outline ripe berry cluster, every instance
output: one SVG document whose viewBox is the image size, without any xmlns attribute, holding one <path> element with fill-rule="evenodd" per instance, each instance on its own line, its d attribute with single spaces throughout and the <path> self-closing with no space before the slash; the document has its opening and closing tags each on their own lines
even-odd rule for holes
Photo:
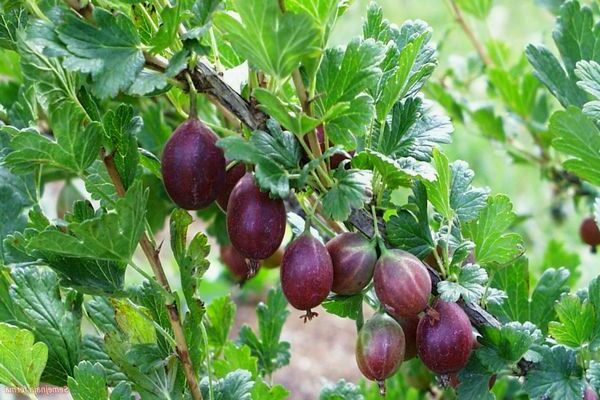
<svg viewBox="0 0 600 400">
<path fill-rule="evenodd" d="M 379 382 L 383 392 L 383 382 L 398 370 L 403 360 L 418 356 L 431 371 L 441 374 L 455 374 L 467 364 L 473 344 L 473 334 L 468 317 L 457 304 L 434 300 L 430 307 L 432 283 L 427 269 L 421 260 L 403 250 L 389 250 L 381 245 L 379 257 L 376 242 L 368 239 L 359 233 L 347 232 L 334 237 L 325 245 L 307 230 L 288 245 L 281 260 L 270 264 L 281 265 L 281 283 L 284 294 L 292 306 L 306 313 L 301 317 L 308 321 L 317 315 L 313 309 L 321 304 L 331 292 L 346 296 L 361 293 L 371 282 L 383 309 L 367 321 L 359 331 L 356 347 L 356 359 L 361 372 L 369 379 Z M 272 199 L 257 186 L 252 172 L 247 172 L 243 164 L 238 164 L 228 169 L 223 152 L 216 144 L 217 136 L 196 118 L 191 118 L 178 127 L 168 142 L 163 153 L 162 170 L 166 190 L 176 204 L 185 209 L 201 209 L 215 201 L 227 214 L 227 229 L 232 246 L 222 247 L 221 257 L 240 281 L 250 278 L 256 271 L 260 261 L 275 257 L 284 237 L 286 222 L 285 206 L 281 199 Z"/>
</svg>

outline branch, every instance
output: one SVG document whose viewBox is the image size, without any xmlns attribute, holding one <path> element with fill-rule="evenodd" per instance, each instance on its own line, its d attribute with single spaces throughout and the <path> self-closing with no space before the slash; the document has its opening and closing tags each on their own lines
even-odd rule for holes
<svg viewBox="0 0 600 400">
<path fill-rule="evenodd" d="M 461 9 L 458 6 L 454 0 L 450 0 L 450 5 L 456 21 L 461 27 L 473 45 L 479 56 L 484 64 L 488 67 L 492 65 L 492 61 L 486 51 L 482 43 L 481 43 L 472 29 L 465 19 Z"/>
<path fill-rule="evenodd" d="M 239 119 L 251 129 L 256 129 L 262 125 L 268 119 L 267 115 L 244 100 L 240 95 L 224 82 L 220 78 L 216 72 L 210 67 L 200 61 L 196 70 L 192 72 L 192 76 L 195 82 L 202 82 L 205 86 L 197 86 L 198 91 L 206 91 L 212 95 L 225 107 L 237 116 L 244 116 L 244 119 Z M 500 326 L 500 322 L 480 306 L 476 304 L 467 304 L 461 301 L 460 305 L 465 311 L 474 326 L 478 326 L 487 325 L 496 327 Z M 372 218 L 368 211 L 362 209 L 353 211 L 347 222 L 365 235 L 370 238 L 374 236 Z M 438 273 L 433 268 L 427 267 L 432 280 L 434 291 L 441 279 Z M 384 222 L 378 221 L 380 231 L 383 235 L 385 231 Z"/>
<path fill-rule="evenodd" d="M 153 245 L 145 231 L 140 240 L 140 245 L 150 264 L 157 282 L 161 285 L 170 296 L 165 302 L 165 307 L 167 308 L 170 324 L 175 337 L 176 349 L 177 354 L 182 364 L 185 375 L 193 400 L 203 400 L 198 384 L 196 376 L 189 354 L 189 350 L 185 336 L 178 308 L 159 256 L 159 250 Z M 123 197 L 126 192 L 116 166 L 112 155 L 106 153 L 102 150 L 102 159 L 113 184 L 119 196 Z"/>
</svg>

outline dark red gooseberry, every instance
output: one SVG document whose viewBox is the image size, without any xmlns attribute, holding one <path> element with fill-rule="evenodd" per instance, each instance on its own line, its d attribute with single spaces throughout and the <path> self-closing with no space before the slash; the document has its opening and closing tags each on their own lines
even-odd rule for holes
<svg viewBox="0 0 600 400">
<path fill-rule="evenodd" d="M 336 236 L 327 243 L 326 246 L 332 260 L 334 273 L 332 291 L 340 295 L 353 295 L 362 291 L 372 279 L 375 262 L 377 261 L 377 253 L 374 244 L 362 235 L 358 233 L 347 232 Z"/>
<path fill-rule="evenodd" d="M 374 285 L 377 296 L 388 312 L 397 319 L 404 317 L 416 317 L 427 305 L 432 288 L 431 279 L 426 267 L 418 258 L 405 251 L 395 249 L 385 251 L 375 265 L 374 280 Z"/>
<path fill-rule="evenodd" d="M 246 171 L 245 165 L 243 163 L 239 163 L 227 170 L 224 183 L 216 199 L 217 203 L 222 210 L 225 211 L 227 210 L 227 206 L 230 195 L 233 189 L 239 180 L 245 175 Z"/>
<path fill-rule="evenodd" d="M 291 305 L 297 309 L 307 311 L 304 316 L 305 322 L 318 315 L 310 310 L 321 304 L 327 297 L 331 289 L 333 278 L 333 268 L 331 258 L 326 248 L 320 241 L 309 234 L 302 234 L 288 246 L 284 254 L 280 272 L 283 292 Z"/>
<path fill-rule="evenodd" d="M 190 118 L 179 126 L 167 142 L 163 151 L 161 168 L 164 184 L 167 192 L 173 201 L 180 207 L 190 210 L 197 210 L 208 206 L 215 200 L 223 185 L 225 178 L 225 160 L 223 150 L 216 146 L 217 136 L 198 119 Z"/>
<path fill-rule="evenodd" d="M 229 245 L 225 245 L 220 247 L 220 257 L 222 261 L 236 281 L 240 282 L 244 281 L 251 276 L 250 266 L 248 262 L 245 257 L 238 252 L 233 246 Z"/>
<path fill-rule="evenodd" d="M 592 251 L 595 252 L 596 250 L 596 246 L 600 245 L 600 230 L 597 225 L 593 217 L 588 217 L 583 220 L 580 227 L 580 236 L 582 241 L 592 247 Z"/>
<path fill-rule="evenodd" d="M 267 193 L 261 192 L 254 182 L 254 176 L 250 173 L 246 173 L 238 182 L 231 193 L 227 209 L 227 229 L 232 245 L 245 257 L 254 260 L 265 259 L 272 255 L 279 247 L 284 237 L 286 224 L 286 213 L 284 204 L 281 199 L 271 199 Z"/>
<path fill-rule="evenodd" d="M 410 318 L 403 318 L 397 319 L 404 332 L 406 346 L 405 351 L 405 355 L 404 360 L 408 360 L 413 358 L 417 356 L 416 334 L 418 325 L 420 320 L 416 317 Z"/>
<path fill-rule="evenodd" d="M 585 389 L 584 390 L 583 400 L 597 400 L 599 399 L 598 395 L 591 385 L 586 385 Z"/>
<path fill-rule="evenodd" d="M 432 371 L 439 374 L 446 374 L 458 372 L 466 365 L 471 353 L 473 341 L 473 335 L 468 317 L 458 304 L 437 300 L 433 308 L 420 320 L 417 331 L 417 348 L 418 354 L 424 364 Z"/>
<path fill-rule="evenodd" d="M 381 394 L 384 395 L 385 391 L 384 381 L 398 370 L 404 358 L 405 350 L 405 338 L 401 327 L 393 318 L 384 313 L 378 313 L 366 322 L 359 332 L 356 344 L 356 358 L 359 369 L 365 377 L 379 383 Z"/>
</svg>

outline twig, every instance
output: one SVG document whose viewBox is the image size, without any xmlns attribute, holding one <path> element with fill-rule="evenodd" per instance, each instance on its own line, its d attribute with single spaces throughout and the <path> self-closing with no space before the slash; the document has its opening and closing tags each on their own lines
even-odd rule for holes
<svg viewBox="0 0 600 400">
<path fill-rule="evenodd" d="M 483 45 L 479 40 L 474 32 L 464 17 L 462 10 L 458 6 L 454 0 L 449 0 L 450 7 L 454 15 L 456 21 L 461 27 L 473 45 L 475 49 L 485 66 L 488 67 L 493 64 Z"/>
<path fill-rule="evenodd" d="M 167 309 L 171 326 L 175 337 L 176 349 L 177 354 L 182 364 L 185 375 L 193 400 L 203 400 L 189 354 L 189 350 L 184 332 L 175 298 L 171 289 L 159 256 L 159 253 L 144 231 L 140 240 L 140 245 L 150 264 L 157 282 L 163 287 L 166 293 L 170 294 L 165 301 L 165 306 Z M 102 158 L 108 173 L 119 196 L 123 197 L 126 192 L 121 179 L 114 162 L 113 156 L 102 151 Z"/>
</svg>

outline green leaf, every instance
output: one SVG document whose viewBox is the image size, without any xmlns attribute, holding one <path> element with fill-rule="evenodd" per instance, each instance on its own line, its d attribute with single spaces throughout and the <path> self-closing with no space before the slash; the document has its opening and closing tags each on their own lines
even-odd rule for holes
<svg viewBox="0 0 600 400">
<path fill-rule="evenodd" d="M 376 171 L 380 174 L 387 189 L 395 189 L 401 186 L 409 187 L 415 179 L 420 179 L 430 181 L 436 180 L 436 171 L 429 163 L 417 160 L 411 157 L 404 157 L 396 159 L 391 158 L 381 153 L 368 149 L 356 155 L 352 158 L 352 164 L 356 167 L 362 169 L 370 169 Z"/>
<path fill-rule="evenodd" d="M 343 318 L 349 318 L 353 320 L 357 319 L 362 310 L 363 296 L 361 293 L 350 296 L 332 295 L 321 304 L 328 312 Z"/>
<path fill-rule="evenodd" d="M 236 309 L 235 303 L 231 300 L 230 296 L 222 296 L 211 301 L 206 310 L 205 321 L 205 325 L 207 333 L 209 345 L 213 346 L 214 348 L 219 349 L 226 345 L 230 330 L 234 322 Z"/>
<path fill-rule="evenodd" d="M 118 199 L 118 195 L 106 168 L 103 162 L 97 160 L 86 170 L 87 174 L 84 180 L 86 189 L 94 200 L 100 201 L 101 205 L 107 207 L 113 207 Z"/>
<path fill-rule="evenodd" d="M 343 11 L 345 1 L 333 0 L 315 0 L 308 2 L 301 0 L 287 0 L 285 4 L 287 9 L 294 12 L 306 14 L 311 17 L 320 31 L 320 40 L 318 44 L 323 49 L 327 43 L 327 40 L 337 18 Z"/>
<path fill-rule="evenodd" d="M 380 63 L 385 55 L 383 45 L 371 39 L 353 39 L 345 49 L 338 47 L 330 49 L 326 51 L 318 71 L 316 83 L 316 91 L 323 94 L 314 100 L 315 112 L 317 116 L 326 120 L 327 133 L 332 143 L 343 145 L 349 150 L 356 148 L 356 137 L 365 136 L 373 116 L 373 107 L 371 97 L 365 94 L 369 89 L 374 88 L 381 75 Z"/>
<path fill-rule="evenodd" d="M 502 142 L 506 141 L 506 134 L 504 126 L 504 122 L 501 116 L 497 115 L 492 106 L 484 106 L 470 112 L 470 115 L 473 121 L 479 128 L 479 130 L 483 136 Z"/>
<path fill-rule="evenodd" d="M 106 352 L 103 340 L 97 336 L 85 335 L 83 338 L 81 348 L 81 358 L 94 364 L 98 363 L 103 366 L 103 368 L 106 374 L 107 382 L 110 386 L 115 386 L 127 379 L 127 378 L 110 358 Z"/>
<path fill-rule="evenodd" d="M 214 400 L 251 400 L 252 397 L 251 393 L 254 382 L 252 381 L 250 372 L 243 370 L 239 370 L 228 373 L 224 378 L 212 382 L 214 396 Z M 205 377 L 200 383 L 200 387 L 203 397 L 209 399 L 209 388 L 208 377 Z"/>
<path fill-rule="evenodd" d="M 290 346 L 288 342 L 280 341 L 280 338 L 283 325 L 289 313 L 287 309 L 287 302 L 281 289 L 279 288 L 269 290 L 266 303 L 259 303 L 257 308 L 258 328 L 258 337 L 249 326 L 245 325 L 240 329 L 239 338 L 239 342 L 250 347 L 253 355 L 258 358 L 259 368 L 264 374 L 270 374 L 276 370 L 288 364 L 290 356 L 289 348 Z"/>
<path fill-rule="evenodd" d="M 80 82 L 77 75 L 66 71 L 57 59 L 50 59 L 43 54 L 44 48 L 31 37 L 35 24 L 28 30 L 27 37 L 20 36 L 18 43 L 18 52 L 20 56 L 22 72 L 28 81 L 32 82 L 37 102 L 52 120 L 53 115 L 64 120 L 71 119 L 73 127 L 81 125 L 86 118 L 86 112 L 76 96 Z M 53 112 L 62 108 L 66 109 L 74 105 L 79 106 L 72 109 L 68 116 Z M 73 135 L 73 131 L 66 134 Z"/>
<path fill-rule="evenodd" d="M 533 112 L 536 105 L 538 88 L 540 86 L 538 81 L 533 75 L 528 73 L 515 76 L 508 71 L 500 68 L 493 68 L 488 71 L 488 77 L 490 81 L 498 91 L 501 97 L 510 109 L 523 118 L 528 118 Z"/>
<path fill-rule="evenodd" d="M 598 172 L 600 167 L 600 131 L 596 125 L 578 109 L 571 106 L 568 110 L 556 112 L 551 118 L 549 128 L 553 135 L 552 145 L 559 151 L 570 157 L 569 159 L 563 162 L 563 166 L 569 171 L 583 179 L 588 181 L 593 184 L 600 185 L 600 173 Z"/>
<path fill-rule="evenodd" d="M 139 158 L 139 153 L 137 143 L 137 134 L 140 130 L 143 124 L 142 118 L 134 116 L 133 108 L 128 105 L 122 104 L 115 110 L 109 110 L 103 119 L 103 124 L 106 134 L 108 143 L 105 145 L 105 149 L 113 156 L 117 170 L 125 188 L 129 188 L 135 180 Z"/>
<path fill-rule="evenodd" d="M 142 285 L 131 287 L 129 289 L 128 295 L 136 305 L 141 306 L 144 311 L 147 311 L 156 329 L 157 343 L 165 356 L 173 351 L 171 341 L 165 338 L 164 332 L 173 337 L 172 329 L 169 317 L 169 312 L 165 306 L 168 301 L 178 301 L 179 297 L 172 299 L 168 299 L 163 291 L 158 289 L 154 282 L 144 281 Z M 184 320 L 184 331 L 187 326 Z M 162 328 L 159 331 L 158 327 Z"/>
<path fill-rule="evenodd" d="M 381 152 L 394 158 L 403 157 L 412 157 L 420 161 L 430 161 L 434 149 L 441 144 L 450 143 L 450 134 L 453 130 L 453 126 L 447 116 L 438 112 L 430 101 L 424 101 L 419 98 L 409 98 L 395 104 L 391 114 L 391 118 L 385 121 L 384 129 L 381 135 L 375 135 L 372 142 L 377 143 L 376 149 Z"/>
<path fill-rule="evenodd" d="M 543 259 L 541 266 L 541 270 L 543 271 L 550 268 L 557 268 L 561 267 L 566 268 L 569 272 L 569 286 L 574 287 L 581 274 L 578 268 L 581 262 L 578 253 L 569 251 L 566 247 L 564 242 L 559 241 L 555 239 L 551 239 L 547 244 Z"/>
<path fill-rule="evenodd" d="M 594 311 L 594 318 L 596 323 L 594 327 L 594 335 L 593 340 L 590 346 L 593 349 L 597 349 L 599 345 L 600 337 L 600 279 L 597 277 L 590 282 L 588 286 L 588 296 L 589 302 L 593 305 Z"/>
<path fill-rule="evenodd" d="M 23 214 L 24 209 L 30 206 L 34 203 L 36 198 L 35 191 L 35 183 L 32 175 L 17 175 L 13 174 L 6 169 L 0 166 L 0 263 L 8 261 L 7 258 L 9 249 L 5 248 L 4 241 L 7 235 L 17 231 L 22 231 L 25 227 L 26 223 L 26 219 Z"/>
<path fill-rule="evenodd" d="M 170 396 L 169 392 L 173 382 L 168 380 L 164 371 L 159 369 L 152 376 L 142 373 L 139 368 L 129 362 L 127 355 L 131 345 L 124 336 L 118 333 L 110 333 L 105 336 L 104 341 L 105 345 L 104 348 L 112 361 L 126 376 L 128 380 L 132 383 L 135 390 L 145 399 L 156 400 Z"/>
<path fill-rule="evenodd" d="M 466 235 L 476 244 L 475 253 L 475 258 L 479 264 L 485 267 L 489 265 L 498 264 L 502 265 L 509 263 L 514 260 L 523 253 L 523 242 L 521 236 L 515 233 L 505 233 L 515 220 L 516 216 L 512 209 L 512 204 L 506 195 L 497 195 L 488 198 L 486 206 L 482 210 L 477 220 L 470 222 L 466 225 Z"/>
<path fill-rule="evenodd" d="M 369 202 L 372 196 L 371 181 L 372 176 L 371 173 L 363 170 L 350 169 L 346 170 L 342 164 L 335 171 L 333 175 L 334 183 L 322 199 L 323 211 L 325 217 L 338 221 L 345 221 L 349 216 L 353 209 L 359 209 Z"/>
<path fill-rule="evenodd" d="M 10 146 L 14 150 L 5 157 L 5 163 L 12 170 L 19 173 L 28 173 L 38 164 L 66 170 L 74 174 L 83 175 L 83 171 L 97 158 L 100 149 L 103 132 L 100 124 L 93 122 L 84 127 L 84 120 L 79 118 L 79 110 L 73 103 L 65 102 L 51 111 L 54 139 L 44 136 L 32 128 L 26 128 L 20 131 L 13 127 L 5 127 L 1 128 L 3 132 L 8 134 L 11 138 Z"/>
<path fill-rule="evenodd" d="M 211 25 L 212 16 L 214 12 L 222 8 L 223 0 L 194 0 L 191 9 L 190 25 L 192 28 L 187 31 L 182 37 L 182 39 L 188 39 L 199 38 L 207 32 Z"/>
<path fill-rule="evenodd" d="M 139 344 L 133 344 L 127 352 L 126 357 L 129 362 L 145 374 L 150 374 L 156 372 L 162 375 L 164 369 L 167 365 L 167 361 L 163 359 L 163 356 L 158 345 L 153 343 L 143 343 Z"/>
<path fill-rule="evenodd" d="M 219 378 L 225 377 L 229 372 L 237 370 L 245 370 L 250 372 L 253 379 L 257 378 L 258 372 L 258 359 L 252 355 L 249 347 L 245 345 L 238 346 L 232 342 L 227 342 L 223 348 L 223 358 L 214 360 L 214 367 L 216 376 Z"/>
<path fill-rule="evenodd" d="M 131 385 L 126 382 L 120 382 L 111 392 L 110 396 L 110 400 L 134 400 L 135 398 L 132 392 Z"/>
<path fill-rule="evenodd" d="M 169 61 L 169 63 L 165 71 L 161 72 L 146 68 L 142 69 L 137 75 L 132 85 L 128 88 L 127 93 L 135 96 L 156 95 L 168 90 L 168 78 L 174 78 L 186 68 L 189 56 L 189 51 L 185 48 L 176 53 Z M 162 117 L 154 115 L 152 119 L 159 119 Z M 144 111 L 148 112 L 152 105 Z"/>
<path fill-rule="evenodd" d="M 477 350 L 476 355 L 487 369 L 492 372 L 499 372 L 506 368 L 510 368 L 518 362 L 522 357 L 529 358 L 526 354 L 534 343 L 538 343 L 542 341 L 543 337 L 539 329 L 530 323 L 511 322 L 499 328 L 488 326 L 483 327 L 479 330 L 482 336 L 479 340 L 482 344 L 481 348 Z"/>
<path fill-rule="evenodd" d="M 548 323 L 554 316 L 554 305 L 561 295 L 569 289 L 566 284 L 569 275 L 567 270 L 563 268 L 557 270 L 552 268 L 545 271 L 539 279 L 530 297 L 529 290 L 529 278 L 528 263 L 526 258 L 520 257 L 513 263 L 496 271 L 491 286 L 506 291 L 507 299 L 501 304 L 488 303 L 488 307 L 491 312 L 502 320 L 507 321 L 533 322 L 542 332 L 546 332 Z"/>
<path fill-rule="evenodd" d="M 596 324 L 594 309 L 593 305 L 587 301 L 582 301 L 578 296 L 568 295 L 562 298 L 555 308 L 559 322 L 553 321 L 549 323 L 549 334 L 556 339 L 558 343 L 574 348 L 577 348 L 590 341 Z"/>
<path fill-rule="evenodd" d="M 577 363 L 575 351 L 566 348 L 561 346 L 555 346 L 551 348 L 544 346 L 536 350 L 543 355 L 543 362 L 537 363 L 533 369 L 529 371 L 525 380 L 524 388 L 527 394 L 536 398 L 546 396 L 553 398 L 569 400 L 580 400 L 583 396 L 584 383 L 581 379 L 581 370 Z"/>
<path fill-rule="evenodd" d="M 488 277 L 486 270 L 475 264 L 468 264 L 458 270 L 457 282 L 447 281 L 440 281 L 437 286 L 438 291 L 441 299 L 447 302 L 456 302 L 461 296 L 466 303 L 475 303 L 482 297 L 485 291 L 484 285 L 487 283 Z"/>
<path fill-rule="evenodd" d="M 185 211 L 181 209 L 175 209 L 171 216 L 170 228 L 171 232 L 171 248 L 179 267 L 182 289 L 189 311 L 186 315 L 184 326 L 190 352 L 190 357 L 196 372 L 200 368 L 203 357 L 201 328 L 199 328 L 205 313 L 204 305 L 197 292 L 198 286 L 202 277 L 207 270 L 210 264 L 207 259 L 210 249 L 205 235 L 199 231 L 187 246 L 187 239 L 188 226 L 193 222 L 192 217 Z"/>
<path fill-rule="evenodd" d="M 586 372 L 586 377 L 590 384 L 597 390 L 600 388 L 600 362 L 592 360 Z"/>
<path fill-rule="evenodd" d="M 548 322 L 554 319 L 555 313 L 554 308 L 555 304 L 559 299 L 563 293 L 567 292 L 569 288 L 567 284 L 569 276 L 569 272 L 564 268 L 555 269 L 549 267 L 542 275 L 539 279 L 532 293 L 531 298 L 530 315 L 529 320 L 536 324 L 541 329 L 545 332 L 548 326 Z"/>
<path fill-rule="evenodd" d="M 264 382 L 263 378 L 258 377 L 256 381 L 252 390 L 252 400 L 283 400 L 288 398 L 290 394 L 288 390 L 281 385 L 276 385 L 270 386 Z"/>
<path fill-rule="evenodd" d="M 575 75 L 580 79 L 577 83 L 578 86 L 596 99 L 600 99 L 600 64 L 594 61 L 580 61 L 576 63 Z"/>
<path fill-rule="evenodd" d="M 312 19 L 307 14 L 298 14 L 290 12 L 282 13 L 277 0 L 260 0 L 249 2 L 242 0 L 232 0 L 230 5 L 238 14 L 239 18 L 223 12 L 216 12 L 213 18 L 215 25 L 223 32 L 225 37 L 237 52 L 247 59 L 253 68 L 257 68 L 272 76 L 282 79 L 287 77 L 297 68 L 302 59 L 317 56 L 319 49 L 314 40 L 318 37 L 318 31 Z"/>
<path fill-rule="evenodd" d="M 575 106 L 581 107 L 586 102 L 585 95 L 570 78 L 565 71 L 559 61 L 546 47 L 529 44 L 526 49 L 526 54 L 529 61 L 534 68 L 534 75 L 542 82 L 564 107 Z"/>
<path fill-rule="evenodd" d="M 207 237 L 200 232 L 195 235 L 188 247 L 186 239 L 189 225 L 193 222 L 192 217 L 185 210 L 179 209 L 175 209 L 171 216 L 170 228 L 171 236 L 171 247 L 180 270 L 182 290 L 191 312 L 198 313 L 201 317 L 204 313 L 202 303 L 197 294 L 197 289 L 199 281 L 208 269 L 209 265 L 207 258 L 210 248 L 207 242 Z"/>
<path fill-rule="evenodd" d="M 364 398 L 360 391 L 359 387 L 354 384 L 343 379 L 341 379 L 334 384 L 327 384 L 322 388 L 319 396 L 319 400 L 364 400 Z"/>
<path fill-rule="evenodd" d="M 106 378 L 104 370 L 101 364 L 98 363 L 94 364 L 88 361 L 82 361 L 74 369 L 74 376 L 68 378 L 68 383 L 69 389 L 74 400 L 106 400 L 108 397 L 108 392 Z"/>
<path fill-rule="evenodd" d="M 298 171 L 301 154 L 300 146 L 294 135 L 287 131 L 282 131 L 278 124 L 273 119 L 266 122 L 269 133 L 262 131 L 255 131 L 248 142 L 237 136 L 232 136 L 219 140 L 218 146 L 224 149 L 226 158 L 230 160 L 244 161 L 255 165 L 255 177 L 260 188 L 271 193 L 275 197 L 285 198 L 289 194 L 290 186 L 290 173 Z"/>
<path fill-rule="evenodd" d="M 585 5 L 581 6 L 578 1 L 568 1 L 560 9 L 560 13 L 553 34 L 553 38 L 564 65 L 564 68 L 553 54 L 546 47 L 529 45 L 526 50 L 527 58 L 534 68 L 536 77 L 546 86 L 565 108 L 571 106 L 582 107 L 586 100 L 585 94 L 576 84 L 577 78 L 574 72 L 577 62 L 581 60 L 589 60 L 600 61 L 595 50 L 600 36 L 600 32 L 595 25 L 594 18 L 591 8 Z"/>
<path fill-rule="evenodd" d="M 53 227 L 44 230 L 32 237 L 27 244 L 27 249 L 47 251 L 66 256 L 95 258 L 102 260 L 128 262 L 139 241 L 140 237 L 144 230 L 144 218 L 147 192 L 143 191 L 142 186 L 138 183 L 130 188 L 122 199 L 118 200 L 115 206 L 115 212 L 105 213 L 97 217 L 80 222 L 73 222 L 68 225 L 69 233 L 65 233 Z"/>
<path fill-rule="evenodd" d="M 463 223 L 473 220 L 479 215 L 481 210 L 486 206 L 486 201 L 488 198 L 489 189 L 485 188 L 476 188 L 471 185 L 475 175 L 466 162 L 458 160 L 450 164 L 451 180 L 450 205 L 460 222 Z"/>
<path fill-rule="evenodd" d="M 153 47 L 151 52 L 157 54 L 171 46 L 177 37 L 178 29 L 182 20 L 182 6 L 184 2 L 180 1 L 175 3 L 175 6 L 168 5 L 160 11 L 160 20 L 161 22 L 157 32 L 155 33 L 150 42 Z"/>
<path fill-rule="evenodd" d="M 10 50 L 17 50 L 17 36 L 27 24 L 28 20 L 28 15 L 25 9 L 21 7 L 18 7 L 13 9 L 4 11 L 0 14 L 0 47 Z"/>
<path fill-rule="evenodd" d="M 37 267 L 24 267 L 11 270 L 11 274 L 14 282 L 10 289 L 11 298 L 19 307 L 27 318 L 26 322 L 34 334 L 37 340 L 45 343 L 48 347 L 48 361 L 43 374 L 43 381 L 56 385 L 66 385 L 67 377 L 73 375 L 73 367 L 79 363 L 79 353 L 81 337 L 81 297 L 74 299 L 61 299 L 57 275 L 49 269 Z"/>
<path fill-rule="evenodd" d="M 132 303 L 126 300 L 114 299 L 110 299 L 115 311 L 115 320 L 120 331 L 124 333 L 131 344 L 139 344 L 156 343 L 157 338 L 156 334 L 149 311 L 142 307 L 136 306 Z"/>
<path fill-rule="evenodd" d="M 528 260 L 524 257 L 519 257 L 518 259 L 495 272 L 491 284 L 492 287 L 500 289 L 506 292 L 507 298 L 501 305 L 489 304 L 489 310 L 503 321 L 517 321 L 524 322 L 530 320 L 529 301 L 529 277 Z"/>
<path fill-rule="evenodd" d="M 319 119 L 311 118 L 305 114 L 293 104 L 284 104 L 281 99 L 266 89 L 260 88 L 254 89 L 254 95 L 259 102 L 259 108 L 277 120 L 280 124 L 288 129 L 295 134 L 300 136 L 315 129 L 320 123 Z"/>
<path fill-rule="evenodd" d="M 389 242 L 394 246 L 409 252 L 422 259 L 429 254 L 434 247 L 434 243 L 429 225 L 427 205 L 427 192 L 425 186 L 420 182 L 416 182 L 413 186 L 413 195 L 409 197 L 408 203 L 410 207 L 399 209 L 396 214 L 389 219 L 386 225 L 386 235 Z"/>
<path fill-rule="evenodd" d="M 14 326 L 4 323 L 0 323 L 0 383 L 7 386 L 21 388 L 31 391 L 38 387 L 48 356 L 48 348 L 45 343 L 39 342 L 34 343 L 34 335 L 29 331 L 25 329 L 20 329 Z"/>
<path fill-rule="evenodd" d="M 61 22 L 56 28 L 56 33 L 68 52 L 63 61 L 63 65 L 67 70 L 90 74 L 94 83 L 92 90 L 99 98 L 115 97 L 119 92 L 127 89 L 133 82 L 137 74 L 142 68 L 145 62 L 139 37 L 135 26 L 128 16 L 119 12 L 115 14 L 101 8 L 95 7 L 93 13 L 94 24 L 85 21 L 74 11 L 65 13 Z"/>
<path fill-rule="evenodd" d="M 450 204 L 450 196 L 452 176 L 450 171 L 447 157 L 438 150 L 433 150 L 433 164 L 437 172 L 437 180 L 433 182 L 423 182 L 427 189 L 427 193 L 429 200 L 434 207 L 442 216 L 448 220 L 452 220 L 454 215 L 453 211 Z"/>
<path fill-rule="evenodd" d="M 95 296 L 84 304 L 86 313 L 92 322 L 101 332 L 105 333 L 117 331 L 118 327 L 115 318 L 115 311 L 108 298 L 100 296 Z"/>
<path fill-rule="evenodd" d="M 481 362 L 478 357 L 471 357 L 467 365 L 459 373 L 459 380 L 460 382 L 457 388 L 457 395 L 462 400 L 493 400 L 496 398 L 489 390 L 489 382 L 492 376 L 492 372 L 487 369 Z"/>
<path fill-rule="evenodd" d="M 363 26 L 363 33 L 365 38 L 372 38 L 387 46 L 385 57 L 381 64 L 382 74 L 377 86 L 371 93 L 376 102 L 377 120 L 383 121 L 394 105 L 401 98 L 413 96 L 419 91 L 433 71 L 437 62 L 435 55 L 435 48 L 430 42 L 432 34 L 431 29 L 427 24 L 420 20 L 412 21 L 407 21 L 399 28 L 383 18 L 383 10 L 376 2 L 370 2 L 367 12 L 367 17 Z"/>
<path fill-rule="evenodd" d="M 491 9 L 493 4 L 493 0 L 457 0 L 456 2 L 460 9 L 467 13 L 472 15 L 477 18 L 483 20 L 487 17 Z"/>
</svg>

